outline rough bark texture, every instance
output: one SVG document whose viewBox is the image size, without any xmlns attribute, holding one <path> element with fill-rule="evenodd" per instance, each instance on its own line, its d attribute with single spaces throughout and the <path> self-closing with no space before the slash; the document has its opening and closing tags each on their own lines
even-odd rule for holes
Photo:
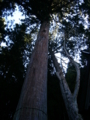
<svg viewBox="0 0 90 120">
<path fill-rule="evenodd" d="M 47 71 L 48 49 L 48 45 L 49 27 L 49 23 L 47 22 L 43 22 L 40 29 L 37 39 L 34 51 L 33 51 L 29 66 L 28 65 L 28 69 L 27 73 L 26 78 L 23 85 L 19 102 L 14 116 L 14 120 L 47 120 Z"/>
<path fill-rule="evenodd" d="M 60 87 L 63 98 L 66 108 L 69 119 L 70 120 L 82 120 L 81 114 L 80 116 L 78 113 L 78 108 L 76 100 L 75 100 L 73 95 L 72 95 L 67 83 L 64 76 L 61 68 L 58 62 L 57 63 L 57 59 L 56 59 L 53 51 L 51 50 L 50 49 L 51 55 L 54 63 L 55 69 L 56 67 L 56 72 L 57 76 L 60 81 Z"/>
</svg>

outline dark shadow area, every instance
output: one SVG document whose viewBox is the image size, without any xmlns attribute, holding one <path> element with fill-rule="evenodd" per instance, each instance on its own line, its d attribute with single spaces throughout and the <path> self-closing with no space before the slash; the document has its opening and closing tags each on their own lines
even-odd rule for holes
<svg viewBox="0 0 90 120">
<path fill-rule="evenodd" d="M 48 74 L 48 90 L 47 88 L 48 92 L 47 90 L 48 94 L 47 106 L 48 110 L 48 120 L 68 120 L 68 118 L 65 107 L 63 99 L 61 93 L 59 84 L 60 84 L 58 79 L 57 79 L 56 75 L 52 75 Z"/>
</svg>

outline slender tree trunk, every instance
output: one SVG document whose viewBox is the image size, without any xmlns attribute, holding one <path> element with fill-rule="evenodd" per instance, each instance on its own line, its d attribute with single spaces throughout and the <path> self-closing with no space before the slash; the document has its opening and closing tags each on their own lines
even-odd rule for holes
<svg viewBox="0 0 90 120">
<path fill-rule="evenodd" d="M 69 119 L 70 120 L 83 120 L 80 114 L 78 114 L 78 109 L 77 102 L 74 95 L 72 95 L 72 94 L 67 83 L 63 74 L 62 69 L 57 61 L 56 57 L 55 57 L 54 53 L 50 48 L 50 52 L 54 63 L 54 65 L 56 69 L 56 74 L 58 78 L 60 81 L 60 87 L 62 95 L 66 108 Z M 77 98 L 77 94 L 75 94 L 76 96 Z M 76 86 L 75 90 L 77 88 Z"/>
<path fill-rule="evenodd" d="M 27 73 L 26 78 L 23 85 L 19 102 L 14 116 L 14 120 L 47 120 L 47 69 L 48 51 L 48 45 L 49 27 L 49 23 L 45 21 L 45 22 L 42 23 L 37 39 L 34 51 L 33 51 L 31 59 L 29 64 Z"/>
</svg>

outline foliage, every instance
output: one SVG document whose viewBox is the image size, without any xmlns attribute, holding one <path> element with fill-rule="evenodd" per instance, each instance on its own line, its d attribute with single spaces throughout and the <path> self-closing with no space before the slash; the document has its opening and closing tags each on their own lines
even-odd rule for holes
<svg viewBox="0 0 90 120">
<path fill-rule="evenodd" d="M 0 107 L 1 120 L 7 119 L 8 120 L 12 119 L 19 97 L 22 84 L 25 77 L 26 70 L 28 62 L 29 62 L 29 58 L 32 53 L 33 48 L 35 44 L 35 39 L 32 43 L 33 36 L 37 35 L 37 33 L 39 29 L 40 24 L 45 20 L 49 20 L 50 22 L 50 42 L 49 47 L 53 47 L 53 50 L 57 53 L 61 53 L 62 59 L 66 56 L 65 55 L 63 48 L 63 39 L 67 39 L 66 43 L 67 49 L 70 55 L 74 58 L 77 52 L 79 51 L 79 55 L 81 59 L 82 65 L 85 66 L 85 63 L 83 57 L 80 53 L 81 49 L 85 46 L 90 47 L 90 32 L 89 28 L 90 26 L 88 24 L 88 29 L 85 29 L 84 23 L 85 21 L 83 17 L 83 16 L 87 15 L 89 16 L 90 11 L 89 7 L 90 9 L 89 2 L 87 5 L 87 0 L 83 3 L 81 5 L 79 1 L 71 0 L 43 0 L 45 1 L 39 0 L 7 0 L 0 0 L 0 42 L 5 42 L 7 46 L 5 48 L 1 46 L 0 47 L 0 95 L 1 93 L 0 100 L 1 100 Z M 51 63 L 51 58 L 47 61 L 49 61 L 48 71 L 49 75 L 48 80 L 48 86 L 52 86 L 47 88 L 50 93 L 48 93 L 48 102 L 49 106 L 48 111 L 50 116 L 48 117 L 51 119 L 57 119 L 54 117 L 60 114 L 58 113 L 62 111 L 60 108 L 63 101 L 61 96 L 60 95 L 58 99 L 58 94 L 60 94 L 59 86 L 59 83 L 55 75 L 51 74 L 55 73 L 55 69 L 52 62 Z M 19 10 L 25 15 L 25 20 L 22 20 L 23 25 L 20 25 L 16 24 L 14 30 L 9 29 L 5 29 L 5 21 L 4 16 L 12 15 L 13 11 L 15 10 L 16 4 L 19 6 Z M 66 78 L 70 87 L 73 93 L 75 75 L 74 68 L 68 64 L 68 68 L 66 76 Z M 63 111 L 59 117 L 63 118 Z M 88 17 L 88 22 L 90 21 L 90 17 Z M 57 106 L 60 111 L 56 110 Z M 7 39 L 4 38 L 7 36 Z M 64 35 L 63 37 L 60 35 Z M 52 109 L 52 105 L 54 106 Z M 64 108 L 64 104 L 63 107 L 61 108 Z M 57 113 L 54 112 L 57 111 Z M 61 61 L 60 64 L 61 66 Z"/>
</svg>

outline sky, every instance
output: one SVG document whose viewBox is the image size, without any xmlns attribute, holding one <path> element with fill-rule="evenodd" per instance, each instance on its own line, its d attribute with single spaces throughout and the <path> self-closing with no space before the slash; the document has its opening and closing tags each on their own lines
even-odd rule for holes
<svg viewBox="0 0 90 120">
<path fill-rule="evenodd" d="M 23 15 L 22 14 L 19 10 L 17 5 L 14 13 L 13 11 L 13 16 L 9 15 L 8 17 L 5 17 L 5 22 L 6 20 L 5 24 L 6 24 L 10 21 L 12 21 L 13 22 L 12 27 L 13 29 L 13 27 L 16 23 L 20 24 L 21 23 L 20 19 L 24 19 L 26 17 Z M 11 24 L 10 22 L 8 25 L 8 28 Z"/>
<path fill-rule="evenodd" d="M 13 18 L 12 16 L 10 16 L 5 20 L 7 21 L 11 20 L 9 21 L 14 20 L 14 25 L 16 23 L 20 23 L 20 19 L 24 18 L 24 16 L 22 16 L 21 12 L 17 11 L 19 10 L 17 8 L 16 10 L 13 14 Z"/>
<path fill-rule="evenodd" d="M 17 22 L 17 24 L 21 24 L 21 19 L 24 19 L 25 18 L 24 14 L 22 17 L 22 14 L 19 10 L 17 5 L 15 11 L 13 14 L 13 16 L 9 15 L 8 17 L 4 17 L 5 19 L 5 24 L 7 25 L 6 28 L 9 28 L 11 26 L 12 29 L 14 29 L 14 26 Z M 1 46 L 5 47 L 4 46 L 6 47 L 6 44 L 3 42 L 2 41 Z M 12 22 L 11 23 L 11 21 L 12 21 Z"/>
</svg>

